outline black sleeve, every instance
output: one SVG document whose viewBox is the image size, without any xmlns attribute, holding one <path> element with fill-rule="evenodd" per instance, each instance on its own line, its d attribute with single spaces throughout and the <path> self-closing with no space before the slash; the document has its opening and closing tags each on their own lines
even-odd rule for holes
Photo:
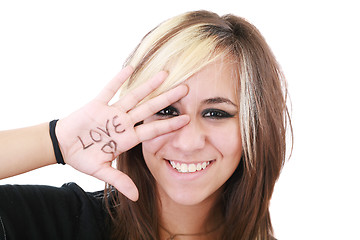
<svg viewBox="0 0 360 240">
<path fill-rule="evenodd" d="M 64 185 L 60 188 L 45 186 L 37 186 L 27 185 L 23 186 L 15 185 L 10 185 L 0 186 L 0 240 L 29 239 L 43 240 L 72 239 L 83 239 L 90 240 L 107 239 L 108 225 L 108 220 L 103 205 L 103 199 L 101 194 L 91 193 L 87 193 L 74 183 Z"/>
</svg>

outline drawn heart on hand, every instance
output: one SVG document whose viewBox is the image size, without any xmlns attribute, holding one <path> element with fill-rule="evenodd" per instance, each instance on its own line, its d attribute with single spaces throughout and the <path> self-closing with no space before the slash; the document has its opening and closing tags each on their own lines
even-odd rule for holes
<svg viewBox="0 0 360 240">
<path fill-rule="evenodd" d="M 114 156 L 116 152 L 117 148 L 117 143 L 115 141 L 111 140 L 109 142 L 104 145 L 101 149 L 104 153 L 111 154 Z"/>
</svg>

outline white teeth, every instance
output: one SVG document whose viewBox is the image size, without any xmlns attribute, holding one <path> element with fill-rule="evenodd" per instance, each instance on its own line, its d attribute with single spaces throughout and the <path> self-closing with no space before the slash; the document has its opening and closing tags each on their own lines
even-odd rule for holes
<svg viewBox="0 0 360 240">
<path fill-rule="evenodd" d="M 185 163 L 181 164 L 181 170 L 180 171 L 184 173 L 188 172 L 188 168 L 187 164 L 183 164 Z"/>
<path fill-rule="evenodd" d="M 188 172 L 195 172 L 196 171 L 196 167 L 195 164 L 190 164 L 188 167 Z"/>
<path fill-rule="evenodd" d="M 204 161 L 202 164 L 202 169 L 205 169 L 207 165 L 206 161 L 205 163 Z"/>
<path fill-rule="evenodd" d="M 173 162 L 175 161 L 170 161 L 171 166 L 179 172 L 184 173 L 188 173 L 186 172 L 192 173 L 198 171 L 200 171 L 206 168 L 210 163 L 210 161 L 206 162 L 204 162 L 196 164 L 193 163 L 189 164 L 181 163 L 181 165 L 178 161 L 178 163 Z"/>
</svg>

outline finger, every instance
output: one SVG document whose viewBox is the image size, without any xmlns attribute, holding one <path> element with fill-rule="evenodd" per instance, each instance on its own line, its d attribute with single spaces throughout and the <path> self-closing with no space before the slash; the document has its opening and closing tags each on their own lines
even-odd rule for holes
<svg viewBox="0 0 360 240">
<path fill-rule="evenodd" d="M 139 141 L 142 142 L 156 137 L 173 131 L 177 130 L 186 125 L 190 121 L 190 117 L 187 115 L 181 115 L 179 116 L 164 120 L 159 120 L 140 125 L 135 128 L 135 131 L 137 135 Z"/>
<path fill-rule="evenodd" d="M 107 103 L 111 100 L 122 85 L 131 75 L 133 71 L 133 68 L 130 66 L 128 66 L 124 68 L 106 85 L 96 98 L 98 100 Z"/>
<path fill-rule="evenodd" d="M 162 71 L 158 73 L 148 81 L 146 82 L 127 94 L 116 103 L 113 105 L 122 109 L 127 112 L 135 106 L 143 99 L 149 94 L 155 90 L 156 88 L 160 86 L 163 81 L 164 81 L 168 74 L 164 71 Z"/>
<path fill-rule="evenodd" d="M 180 85 L 144 103 L 130 111 L 129 114 L 131 118 L 135 123 L 139 122 L 156 113 L 175 102 L 182 98 L 186 95 L 188 91 L 188 87 L 185 85 Z"/>
<path fill-rule="evenodd" d="M 126 196 L 128 198 L 133 201 L 137 201 L 139 197 L 139 193 L 137 188 L 136 186 L 129 176 L 116 169 L 115 169 L 109 165 L 109 166 L 104 167 L 93 175 L 95 177 L 103 181 L 104 181 L 113 186 L 120 192 Z"/>
</svg>

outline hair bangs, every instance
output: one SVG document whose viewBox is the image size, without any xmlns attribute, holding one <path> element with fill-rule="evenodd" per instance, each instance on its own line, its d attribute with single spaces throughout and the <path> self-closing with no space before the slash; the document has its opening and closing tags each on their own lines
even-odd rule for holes
<svg viewBox="0 0 360 240">
<path fill-rule="evenodd" d="M 161 33 L 161 28 L 151 32 L 143 39 L 142 48 L 137 48 L 126 64 L 134 67 L 135 71 L 121 90 L 121 95 L 123 95 L 144 83 L 157 73 L 164 70 L 170 73 L 162 85 L 144 99 L 143 101 L 153 98 L 170 89 L 182 83 L 194 74 L 199 71 L 204 67 L 220 58 L 231 55 L 224 45 L 224 39 L 214 34 L 210 34 L 206 29 L 209 27 L 208 23 L 201 23 L 185 28 L 178 27 L 176 34 L 169 30 L 167 33 Z M 147 44 L 147 41 L 151 41 L 153 45 Z"/>
</svg>

